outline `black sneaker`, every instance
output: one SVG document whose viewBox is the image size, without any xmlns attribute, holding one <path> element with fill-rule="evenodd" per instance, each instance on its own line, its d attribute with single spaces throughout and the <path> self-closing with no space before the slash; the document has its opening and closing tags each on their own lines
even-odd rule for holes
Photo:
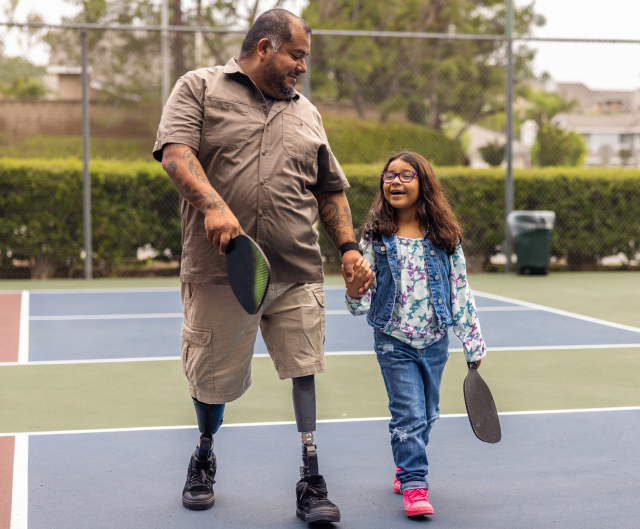
<svg viewBox="0 0 640 529">
<path fill-rule="evenodd" d="M 324 522 L 340 522 L 340 511 L 338 507 L 327 498 L 328 493 L 323 475 L 307 475 L 297 483 L 296 490 L 297 501 L 296 506 L 296 516 L 307 523 Z"/>
<path fill-rule="evenodd" d="M 188 469 L 187 480 L 182 495 L 182 502 L 184 507 L 191 510 L 204 510 L 213 507 L 215 498 L 212 485 L 215 483 L 216 463 L 215 453 L 206 461 L 199 461 L 193 452 Z"/>
</svg>

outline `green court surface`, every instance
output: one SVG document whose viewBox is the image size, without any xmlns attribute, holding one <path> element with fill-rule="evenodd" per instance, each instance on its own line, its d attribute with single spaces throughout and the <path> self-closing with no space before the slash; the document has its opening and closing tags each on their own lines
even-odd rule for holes
<svg viewBox="0 0 640 529">
<path fill-rule="evenodd" d="M 179 360 L 45 365 L 7 365 L 0 368 L 0 433 L 180 425 L 195 424 L 195 417 Z M 640 348 L 522 351 L 490 351 L 482 365 L 481 373 L 492 389 L 499 411 L 512 411 L 639 406 Z M 626 325 L 640 326 L 640 274 L 636 272 L 601 272 L 597 273 L 560 273 L 535 277 L 495 274 L 473 274 L 469 279 L 472 289 L 522 300 Z M 317 377 L 319 419 L 333 419 L 388 416 L 386 396 L 375 355 L 326 356 L 328 372 Z M 269 358 L 260 357 L 253 360 L 253 385 L 243 397 L 228 405 L 225 422 L 236 423 L 293 420 L 290 381 L 280 381 Z M 178 287 L 178 278 L 153 279 L 121 279 L 29 281 L 0 281 L 0 290 L 51 289 Z M 446 368 L 442 389 L 441 414 L 465 413 L 461 382 L 467 372 L 462 353 L 453 353 Z M 342 278 L 328 277 L 327 284 L 339 285 Z"/>
<path fill-rule="evenodd" d="M 178 360 L 164 361 L 61 365 L 7 366 L 0 370 L 0 432 L 42 431 L 181 425 L 195 424 L 195 416 Z M 510 411 L 639 406 L 638 375 L 640 371 L 640 348 L 631 349 L 508 352 L 491 352 L 481 366 L 481 373 L 491 388 L 499 411 Z M 327 356 L 327 373 L 317 377 L 319 419 L 333 419 L 388 416 L 385 392 L 375 355 Z M 243 397 L 227 405 L 225 423 L 238 423 L 294 420 L 291 402 L 291 382 L 279 380 L 270 359 L 262 357 L 253 360 L 253 385 Z M 446 368 L 441 391 L 441 414 L 466 413 L 461 389 L 467 366 L 462 353 L 452 353 Z"/>
</svg>

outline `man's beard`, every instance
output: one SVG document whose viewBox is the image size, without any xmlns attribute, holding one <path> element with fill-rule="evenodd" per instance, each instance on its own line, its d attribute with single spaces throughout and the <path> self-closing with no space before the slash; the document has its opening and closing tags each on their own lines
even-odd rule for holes
<svg viewBox="0 0 640 529">
<path fill-rule="evenodd" d="M 294 94 L 294 89 L 287 86 L 286 81 L 287 74 L 281 74 L 279 70 L 274 66 L 272 58 L 265 64 L 263 77 L 265 84 L 275 93 L 279 94 L 285 99 L 290 99 Z"/>
</svg>

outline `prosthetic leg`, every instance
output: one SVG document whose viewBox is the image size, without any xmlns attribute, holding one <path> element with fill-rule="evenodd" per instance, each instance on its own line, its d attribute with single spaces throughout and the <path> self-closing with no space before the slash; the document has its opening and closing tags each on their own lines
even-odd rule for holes
<svg viewBox="0 0 640 529">
<path fill-rule="evenodd" d="M 316 429 L 316 407 L 314 375 L 293 378 L 293 401 L 297 427 L 302 436 L 302 465 L 300 469 L 300 480 L 296 486 L 297 500 L 296 516 L 309 523 L 322 522 L 340 522 L 340 509 L 327 498 L 327 490 L 325 481 L 318 468 L 317 448 L 314 442 L 313 433 Z"/>
</svg>

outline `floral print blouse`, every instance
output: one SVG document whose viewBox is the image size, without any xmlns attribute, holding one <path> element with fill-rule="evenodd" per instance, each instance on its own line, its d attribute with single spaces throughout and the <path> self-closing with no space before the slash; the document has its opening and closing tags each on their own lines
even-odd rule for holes
<svg viewBox="0 0 640 529">
<path fill-rule="evenodd" d="M 396 296 L 390 325 L 384 332 L 417 349 L 422 349 L 442 339 L 448 330 L 438 329 L 438 322 L 426 273 L 426 264 L 422 239 L 412 239 L 395 236 L 398 255 L 398 275 Z M 486 346 L 483 339 L 473 296 L 466 278 L 466 266 L 462 249 L 459 245 L 453 255 L 449 256 L 450 272 L 449 279 L 451 291 L 451 309 L 453 320 L 453 331 L 462 342 L 467 362 L 478 361 L 486 355 Z M 347 309 L 354 315 L 366 315 L 370 309 L 372 293 L 375 293 L 377 285 L 375 278 L 371 289 L 359 300 L 352 299 L 347 293 L 346 298 Z M 362 240 L 363 255 L 375 273 L 376 269 L 376 260 L 372 243 Z"/>
</svg>

